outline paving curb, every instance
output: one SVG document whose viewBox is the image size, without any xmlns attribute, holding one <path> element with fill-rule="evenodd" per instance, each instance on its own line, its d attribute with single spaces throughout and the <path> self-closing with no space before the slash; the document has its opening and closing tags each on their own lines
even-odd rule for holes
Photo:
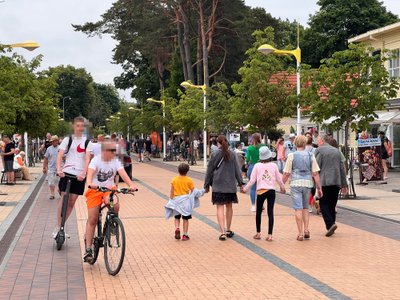
<svg viewBox="0 0 400 300">
<path fill-rule="evenodd" d="M 380 219 L 386 221 L 395 223 L 400 224 L 400 221 L 398 220 L 387 217 L 377 214 L 372 213 L 367 211 L 362 210 L 348 207 L 338 204 L 337 207 L 341 209 L 364 215 L 367 216 Z"/>
<path fill-rule="evenodd" d="M 11 212 L 0 226 L 0 266 L 3 261 L 14 238 L 29 211 L 32 204 L 36 198 L 38 192 L 42 185 L 46 176 L 42 173 L 32 184 L 28 190 L 24 195 L 17 205 Z"/>
</svg>

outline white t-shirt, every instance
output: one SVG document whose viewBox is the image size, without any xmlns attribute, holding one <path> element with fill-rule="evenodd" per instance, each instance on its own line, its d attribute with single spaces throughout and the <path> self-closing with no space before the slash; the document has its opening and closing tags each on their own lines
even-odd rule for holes
<svg viewBox="0 0 400 300">
<path fill-rule="evenodd" d="M 198 140 L 194 140 L 193 143 L 193 147 L 194 149 L 198 149 L 199 143 L 199 141 Z"/>
<path fill-rule="evenodd" d="M 101 154 L 101 143 L 97 142 L 98 143 L 93 143 L 92 147 L 93 151 L 93 155 L 95 156 L 99 156 L 97 155 Z"/>
<path fill-rule="evenodd" d="M 94 157 L 91 161 L 89 165 L 89 169 L 95 170 L 93 178 L 93 184 L 101 187 L 105 187 L 112 188 L 115 184 L 114 179 L 118 171 L 122 170 L 123 167 L 119 159 L 115 158 L 109 161 L 103 161 L 101 155 Z"/>
<path fill-rule="evenodd" d="M 65 163 L 63 167 L 62 171 L 66 173 L 78 176 L 82 174 L 85 164 L 85 158 L 86 154 L 85 149 L 85 144 L 86 138 L 82 137 L 78 138 L 73 136 L 72 141 L 71 147 L 66 155 Z M 66 151 L 68 146 L 69 141 L 69 137 L 65 137 L 58 149 Z M 90 141 L 87 146 L 86 151 L 93 153 L 92 143 Z"/>
</svg>

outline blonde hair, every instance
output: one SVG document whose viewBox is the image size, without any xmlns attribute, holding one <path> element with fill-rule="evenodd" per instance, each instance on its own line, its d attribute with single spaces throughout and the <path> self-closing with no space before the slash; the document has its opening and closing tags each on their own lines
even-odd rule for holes
<svg viewBox="0 0 400 300">
<path fill-rule="evenodd" d="M 306 146 L 307 142 L 307 137 L 304 136 L 304 135 L 300 135 L 296 137 L 294 143 L 297 149 L 298 148 L 304 148 Z"/>
</svg>

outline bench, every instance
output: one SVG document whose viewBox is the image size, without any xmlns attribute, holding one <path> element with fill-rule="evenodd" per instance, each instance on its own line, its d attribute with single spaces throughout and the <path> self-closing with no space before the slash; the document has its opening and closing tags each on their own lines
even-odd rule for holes
<svg viewBox="0 0 400 300">
<path fill-rule="evenodd" d="M 14 169 L 14 184 L 16 181 L 16 179 L 22 179 L 22 174 L 21 169 Z M 7 182 L 7 178 L 6 174 L 3 169 L 1 172 L 2 174 L 0 184 L 5 184 Z"/>
</svg>

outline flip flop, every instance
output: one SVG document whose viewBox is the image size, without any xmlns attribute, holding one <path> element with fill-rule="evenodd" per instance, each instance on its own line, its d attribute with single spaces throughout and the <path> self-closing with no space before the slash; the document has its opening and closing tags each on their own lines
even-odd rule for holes
<svg viewBox="0 0 400 300">
<path fill-rule="evenodd" d="M 257 234 L 253 236 L 253 239 L 260 240 L 261 239 L 261 235 L 259 234 Z"/>
<path fill-rule="evenodd" d="M 226 235 L 225 234 L 221 234 L 219 238 L 220 241 L 225 241 L 226 239 Z"/>
<path fill-rule="evenodd" d="M 229 230 L 230 231 L 226 231 L 226 235 L 228 238 L 232 238 L 234 236 L 234 232 Z"/>
<path fill-rule="evenodd" d="M 270 242 L 274 241 L 273 240 L 272 236 L 268 236 L 266 239 L 266 241 Z"/>
<path fill-rule="evenodd" d="M 303 241 L 304 239 L 305 238 L 301 235 L 298 235 L 297 237 L 297 241 Z"/>
</svg>

